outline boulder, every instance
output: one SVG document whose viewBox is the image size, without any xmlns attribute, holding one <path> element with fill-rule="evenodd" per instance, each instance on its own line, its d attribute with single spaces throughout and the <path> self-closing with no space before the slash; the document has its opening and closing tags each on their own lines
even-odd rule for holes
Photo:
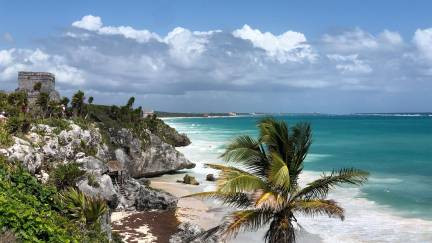
<svg viewBox="0 0 432 243">
<path fill-rule="evenodd" d="M 175 132 L 173 137 L 174 137 L 175 144 L 173 145 L 176 147 L 181 147 L 190 145 L 191 143 L 190 139 L 188 138 L 186 134 L 180 134 L 176 132 Z"/>
<path fill-rule="evenodd" d="M 85 178 L 77 183 L 77 188 L 85 194 L 92 197 L 99 197 L 105 199 L 110 207 L 110 208 L 115 209 L 119 203 L 119 199 L 116 191 L 109 176 L 105 174 L 106 175 L 94 175 L 97 182 L 100 186 L 96 187 L 89 185 L 88 178 Z"/>
<path fill-rule="evenodd" d="M 169 241 L 169 243 L 182 243 L 186 242 L 191 243 L 217 243 L 221 242 L 216 235 L 206 238 L 206 239 L 202 237 L 197 237 L 200 234 L 204 232 L 204 229 L 203 229 L 197 225 L 193 224 L 189 222 L 183 222 L 185 223 L 181 223 L 178 227 L 178 231 L 176 234 L 172 235 Z M 195 236 L 196 238 L 194 239 Z"/>
<path fill-rule="evenodd" d="M 216 179 L 214 175 L 213 174 L 209 174 L 206 176 L 206 180 L 209 181 L 216 181 Z"/>
<path fill-rule="evenodd" d="M 78 157 L 76 160 L 77 163 L 81 164 L 83 170 L 84 170 L 91 173 L 96 173 L 99 175 L 105 174 L 108 170 L 108 168 L 106 164 L 102 161 L 93 156 L 82 157 L 78 153 L 76 157 Z"/>
<path fill-rule="evenodd" d="M 178 180 L 177 182 L 186 184 L 195 185 L 199 185 L 199 183 L 196 179 L 195 177 L 191 176 L 190 177 L 187 173 L 183 178 L 183 180 Z"/>
<path fill-rule="evenodd" d="M 137 210 L 142 210 L 159 209 L 163 210 L 174 209 L 176 208 L 178 199 L 174 196 L 166 192 L 150 188 L 151 187 L 141 186 L 139 190 L 138 194 L 135 200 L 135 206 Z"/>
<path fill-rule="evenodd" d="M 122 163 L 132 177 L 136 178 L 157 176 L 183 169 L 190 169 L 195 167 L 195 164 L 186 159 L 184 155 L 175 149 L 175 147 L 162 141 L 160 138 L 155 135 L 148 132 L 148 140 L 144 146 L 143 141 L 133 135 L 132 132 L 126 129 L 115 130 L 111 129 L 110 131 L 111 141 L 119 147 L 115 152 L 116 159 Z"/>
</svg>

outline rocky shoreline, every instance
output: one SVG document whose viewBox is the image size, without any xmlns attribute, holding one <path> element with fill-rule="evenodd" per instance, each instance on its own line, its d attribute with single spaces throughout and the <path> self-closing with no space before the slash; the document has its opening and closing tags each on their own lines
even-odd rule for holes
<svg viewBox="0 0 432 243">
<path fill-rule="evenodd" d="M 13 137 L 13 144 L 0 149 L 0 154 L 10 161 L 19 162 L 42 183 L 47 183 L 50 179 L 49 171 L 59 165 L 71 163 L 78 163 L 87 175 L 77 179 L 76 186 L 87 195 L 105 199 L 110 208 L 108 215 L 104 218 L 103 227 L 111 239 L 111 214 L 118 212 L 134 212 L 138 215 L 151 215 L 159 220 L 165 219 L 177 206 L 178 198 L 164 191 L 150 187 L 147 177 L 152 177 L 174 172 L 183 169 L 193 168 L 195 164 L 186 159 L 184 155 L 176 150 L 174 146 L 165 142 L 156 135 L 147 130 L 148 141 L 138 138 L 134 132 L 125 128 L 115 130 L 110 128 L 108 140 L 96 125 L 91 125 L 87 127 L 82 127 L 71 120 L 64 120 L 67 124 L 67 129 L 44 124 L 33 124 L 29 133 L 19 137 Z M 122 173 L 121 179 L 113 174 L 108 161 L 115 161 Z M 156 232 L 170 230 L 174 234 L 178 225 L 172 224 L 172 227 L 157 229 Z M 128 227 L 139 225 L 139 216 L 134 216 L 134 223 Z M 183 145 L 190 143 L 181 136 L 179 143 Z M 113 229 L 118 229 L 119 225 L 114 224 Z M 152 227 L 152 232 L 156 229 Z"/>
</svg>

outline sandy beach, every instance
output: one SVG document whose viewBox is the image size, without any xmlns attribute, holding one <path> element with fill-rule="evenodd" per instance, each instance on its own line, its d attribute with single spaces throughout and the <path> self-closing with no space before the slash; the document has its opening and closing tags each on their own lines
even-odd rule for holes
<svg viewBox="0 0 432 243">
<path fill-rule="evenodd" d="M 175 212 L 116 212 L 112 214 L 113 230 L 118 232 L 124 237 L 126 242 L 152 243 L 155 242 L 168 242 L 169 238 L 168 235 L 175 233 L 175 227 L 181 222 L 189 222 L 196 224 L 205 229 L 208 229 L 217 225 L 225 214 L 231 210 L 229 208 L 223 207 L 211 200 L 202 200 L 194 198 L 182 198 L 183 196 L 202 191 L 215 182 L 204 181 L 199 175 L 192 173 L 188 173 L 193 176 L 196 176 L 201 184 L 198 186 L 182 184 L 175 181 L 182 179 L 185 173 L 177 173 L 179 174 L 166 175 L 159 177 L 151 178 L 151 187 L 169 192 L 179 198 L 177 208 Z M 257 232 L 250 232 L 240 233 L 237 238 L 227 242 L 243 243 L 261 242 L 265 231 L 262 230 Z M 319 236 L 311 234 L 307 232 L 303 232 L 297 236 L 298 242 L 305 243 L 317 243 L 322 242 Z"/>
</svg>

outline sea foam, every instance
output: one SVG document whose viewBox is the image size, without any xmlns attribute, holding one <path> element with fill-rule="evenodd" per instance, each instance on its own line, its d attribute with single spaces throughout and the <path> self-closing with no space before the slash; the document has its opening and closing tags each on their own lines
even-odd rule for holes
<svg viewBox="0 0 432 243">
<path fill-rule="evenodd" d="M 356 242 L 432 242 L 432 221 L 422 219 L 399 216 L 398 212 L 391 208 L 377 203 L 372 200 L 366 198 L 363 192 L 357 187 L 338 187 L 328 195 L 328 198 L 336 200 L 345 210 L 345 220 L 341 221 L 337 219 L 320 216 L 312 218 L 300 215 L 297 217 L 299 222 L 304 229 L 310 233 L 318 235 L 326 242 L 332 243 L 339 242 L 347 243 Z M 220 135 L 230 131 L 215 131 L 209 128 L 185 125 L 176 121 L 169 124 L 181 132 L 187 133 L 190 137 L 192 141 L 191 145 L 179 149 L 187 157 L 194 162 L 197 163 L 197 167 L 193 169 L 193 172 L 199 174 L 202 179 L 206 173 L 216 173 L 216 171 L 205 167 L 203 163 L 217 163 L 222 162 L 218 156 L 220 155 L 224 145 L 228 142 L 227 137 Z M 305 171 L 302 175 L 300 179 L 303 185 L 319 177 L 321 173 L 317 172 Z M 370 177 L 371 182 L 387 184 L 399 183 L 404 182 L 400 179 L 394 178 Z M 331 156 L 326 154 L 310 154 L 307 159 L 307 162 L 313 162 Z M 262 242 L 263 230 L 255 233 L 249 233 L 249 239 L 257 239 L 257 242 Z M 206 182 L 205 187 L 206 191 L 214 188 Z"/>
</svg>

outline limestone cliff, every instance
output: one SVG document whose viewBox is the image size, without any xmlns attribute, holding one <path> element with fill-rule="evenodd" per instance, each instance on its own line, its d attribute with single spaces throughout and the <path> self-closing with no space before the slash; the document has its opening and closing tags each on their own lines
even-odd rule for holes
<svg viewBox="0 0 432 243">
<path fill-rule="evenodd" d="M 143 140 L 139 138 L 129 129 L 109 130 L 108 141 L 104 142 L 104 138 L 100 130 L 96 125 L 92 125 L 85 129 L 68 120 L 68 128 L 61 131 L 55 127 L 42 124 L 33 125 L 29 133 L 20 138 L 14 137 L 14 144 L 6 148 L 0 149 L 0 153 L 10 160 L 20 162 L 43 183 L 49 179 L 49 171 L 59 164 L 78 162 L 88 174 L 92 174 L 99 186 L 97 187 L 91 186 L 86 177 L 81 178 L 77 184 L 81 191 L 92 196 L 99 196 L 107 200 L 111 208 L 117 208 L 130 210 L 159 209 L 174 208 L 178 200 L 170 194 L 154 190 L 134 178 L 158 175 L 182 169 L 195 167 L 195 166 L 171 145 L 164 142 L 157 136 L 146 130 L 148 140 Z M 124 184 L 118 185 L 108 174 L 107 160 L 117 159 L 127 170 Z"/>
</svg>

